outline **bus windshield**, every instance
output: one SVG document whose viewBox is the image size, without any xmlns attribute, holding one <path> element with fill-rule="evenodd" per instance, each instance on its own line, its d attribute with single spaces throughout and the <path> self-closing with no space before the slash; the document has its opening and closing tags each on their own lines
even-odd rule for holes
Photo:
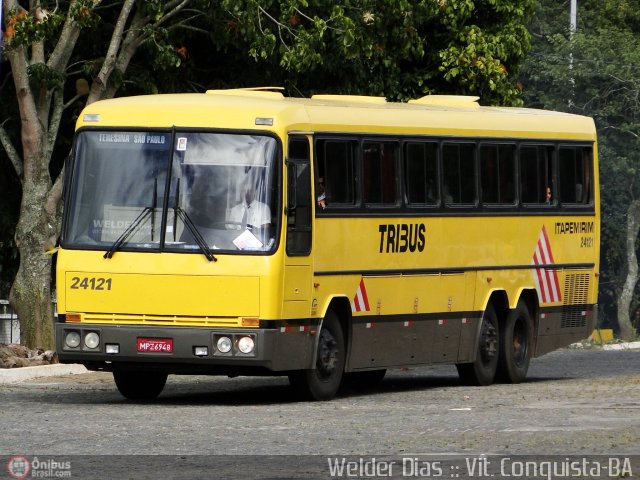
<svg viewBox="0 0 640 480">
<path fill-rule="evenodd" d="M 205 253 L 209 251 L 232 252 L 267 252 L 274 249 L 278 207 L 276 155 L 277 143 L 274 138 L 263 135 L 199 132 L 158 132 L 94 131 L 84 130 L 77 135 L 71 185 L 67 200 L 62 242 L 63 247 L 105 250 L 108 258 L 119 249 Z"/>
</svg>

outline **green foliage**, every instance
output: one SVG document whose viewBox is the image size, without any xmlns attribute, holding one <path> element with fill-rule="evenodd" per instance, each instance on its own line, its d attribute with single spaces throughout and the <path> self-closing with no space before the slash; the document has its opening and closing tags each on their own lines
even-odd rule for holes
<svg viewBox="0 0 640 480">
<path fill-rule="evenodd" d="M 62 74 L 51 69 L 44 63 L 36 63 L 28 66 L 27 72 L 31 81 L 45 87 L 47 89 L 52 90 L 63 86 L 65 78 Z"/>
<path fill-rule="evenodd" d="M 145 46 L 153 53 L 156 66 L 159 70 L 164 70 L 180 66 L 181 61 L 174 47 L 170 42 L 168 29 L 151 25 L 146 25 L 143 30 L 148 39 Z"/>
<path fill-rule="evenodd" d="M 95 26 L 100 22 L 101 18 L 94 9 L 95 4 L 95 0 L 79 0 L 71 4 L 69 13 L 72 19 L 83 29 L 96 27 Z"/>
<path fill-rule="evenodd" d="M 164 1 L 160 0 L 146 0 L 140 3 L 138 7 L 148 16 L 155 21 L 159 20 L 163 15 Z"/>
<path fill-rule="evenodd" d="M 372 0 L 349 1 L 332 4 L 317 0 L 223 0 L 219 2 L 191 0 L 188 13 L 168 23 L 159 24 L 166 2 L 154 0 L 135 5 L 151 21 L 143 27 L 146 38 L 127 73 L 116 74 L 111 81 L 120 87 L 119 95 L 234 86 L 276 84 L 287 86 L 291 93 L 308 95 L 316 91 L 381 95 L 393 100 L 404 100 L 432 93 L 478 94 L 484 104 L 520 104 L 520 93 L 515 82 L 518 66 L 529 45 L 529 34 L 523 26 L 533 10 L 534 0 L 435 0 L 425 1 L 391 0 L 383 2 Z M 71 16 L 83 29 L 73 61 L 82 76 L 93 78 L 99 71 L 120 8 L 94 9 L 94 0 L 72 2 Z M 61 8 L 47 19 L 47 32 L 29 15 L 24 15 L 21 41 L 32 41 L 44 35 L 54 41 L 53 25 L 58 28 L 65 11 Z M 181 26 L 189 15 L 188 29 Z"/>
<path fill-rule="evenodd" d="M 15 48 L 21 46 L 28 46 L 41 41 L 48 37 L 55 35 L 64 20 L 64 16 L 56 12 L 50 12 L 42 8 L 38 7 L 37 15 L 27 14 L 24 10 L 12 9 L 5 21 L 6 26 L 4 34 L 7 41 L 3 48 Z"/>
<path fill-rule="evenodd" d="M 395 100 L 414 98 L 430 93 L 477 93 L 485 103 L 519 104 L 519 92 L 514 80 L 518 63 L 529 46 L 529 35 L 524 25 L 533 10 L 534 0 L 501 1 L 497 0 L 442 0 L 424 1 L 392 0 L 380 2 L 370 0 L 341 2 L 328 8 L 325 2 L 286 0 L 224 0 L 221 9 L 228 14 L 227 35 L 221 42 L 229 42 L 241 51 L 245 49 L 259 67 L 276 65 L 282 70 L 275 75 L 294 91 L 309 93 L 320 91 L 382 95 Z M 243 81 L 260 83 L 259 77 L 243 74 Z"/>
</svg>

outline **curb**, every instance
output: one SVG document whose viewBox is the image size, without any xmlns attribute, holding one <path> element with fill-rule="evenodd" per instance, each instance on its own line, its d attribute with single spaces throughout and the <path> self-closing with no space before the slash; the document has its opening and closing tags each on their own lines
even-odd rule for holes
<svg viewBox="0 0 640 480">
<path fill-rule="evenodd" d="M 87 373 L 88 371 L 82 364 L 52 364 L 47 365 L 24 367 L 9 369 L 0 369 L 0 384 L 4 384 L 19 383 L 23 381 L 41 377 L 47 377 Z"/>
<path fill-rule="evenodd" d="M 608 344 L 601 346 L 605 350 L 623 350 L 640 349 L 640 341 L 636 341 L 637 342 L 624 343 L 612 344 Z"/>
</svg>

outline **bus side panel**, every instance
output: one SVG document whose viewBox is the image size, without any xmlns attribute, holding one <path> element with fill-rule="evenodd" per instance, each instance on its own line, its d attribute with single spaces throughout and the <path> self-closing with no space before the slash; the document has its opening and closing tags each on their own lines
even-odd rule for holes
<svg viewBox="0 0 640 480">
<path fill-rule="evenodd" d="M 468 273 L 417 275 L 413 276 L 363 277 L 360 283 L 352 305 L 351 351 L 347 369 L 351 370 L 431 363 L 469 361 L 474 352 L 477 318 L 470 310 L 473 300 L 475 285 L 475 272 Z M 366 302 L 361 294 L 366 291 Z"/>
<path fill-rule="evenodd" d="M 416 352 L 422 353 L 415 343 L 422 343 L 424 339 L 432 337 L 432 326 L 423 321 L 419 313 L 419 307 L 429 303 L 428 291 L 437 288 L 438 276 L 431 275 L 409 278 L 398 275 L 353 278 L 355 282 L 351 288 L 352 325 L 351 330 L 351 348 L 347 370 L 352 370 L 429 362 L 431 353 L 427 350 L 420 358 L 416 358 Z"/>
</svg>

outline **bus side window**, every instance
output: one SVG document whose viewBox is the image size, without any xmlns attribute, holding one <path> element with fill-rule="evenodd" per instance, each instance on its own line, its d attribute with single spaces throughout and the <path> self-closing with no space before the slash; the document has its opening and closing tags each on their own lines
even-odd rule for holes
<svg viewBox="0 0 640 480">
<path fill-rule="evenodd" d="M 590 189 L 584 187 L 590 185 L 591 167 L 591 149 L 587 148 L 570 146 L 561 146 L 559 149 L 559 165 L 560 201 L 565 204 L 590 204 Z"/>
<path fill-rule="evenodd" d="M 480 149 L 480 172 L 482 191 L 482 202 L 485 204 L 504 205 L 515 205 L 515 145 L 503 144 L 481 144 Z"/>
<path fill-rule="evenodd" d="M 476 196 L 475 179 L 475 145 L 461 143 L 459 144 L 447 143 L 443 145 L 443 188 L 445 205 L 469 205 L 475 203 Z"/>
<path fill-rule="evenodd" d="M 526 205 L 547 206 L 555 205 L 556 202 L 554 184 L 553 165 L 554 147 L 547 145 L 522 145 L 519 151 L 520 173 L 520 197 L 521 203 Z"/>
<path fill-rule="evenodd" d="M 364 203 L 370 205 L 397 205 L 397 183 L 398 175 L 397 171 L 398 151 L 398 147 L 396 143 L 367 141 L 363 143 L 363 177 Z"/>
<path fill-rule="evenodd" d="M 409 205 L 437 205 L 439 201 L 438 178 L 438 171 L 437 167 L 438 157 L 438 144 L 435 142 L 408 142 L 405 146 L 405 153 L 404 158 L 405 166 L 405 184 L 406 200 Z"/>
<path fill-rule="evenodd" d="M 335 140 L 318 140 L 316 144 L 316 170 L 318 177 L 316 181 L 316 190 L 320 189 L 320 178 L 323 178 L 324 194 L 324 204 L 326 208 L 335 207 L 355 206 L 356 200 L 356 184 L 354 142 L 350 140 Z M 316 208 L 316 212 L 321 212 L 323 208 Z"/>
</svg>

